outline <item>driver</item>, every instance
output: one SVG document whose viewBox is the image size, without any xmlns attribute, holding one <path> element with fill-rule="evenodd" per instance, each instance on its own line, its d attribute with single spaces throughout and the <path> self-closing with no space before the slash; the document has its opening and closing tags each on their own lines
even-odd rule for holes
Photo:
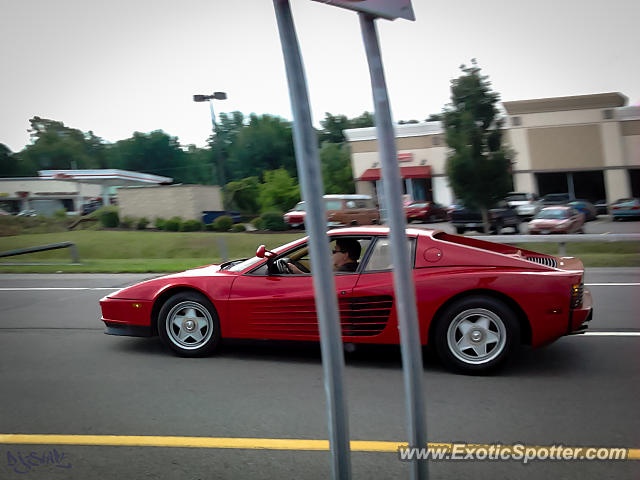
<svg viewBox="0 0 640 480">
<path fill-rule="evenodd" d="M 340 238 L 336 240 L 332 258 L 334 271 L 341 272 L 355 272 L 358 267 L 358 262 L 361 252 L 361 246 L 357 239 L 351 238 Z M 303 274 L 304 273 L 296 266 L 291 263 L 287 264 L 292 273 L 299 274 Z"/>
</svg>

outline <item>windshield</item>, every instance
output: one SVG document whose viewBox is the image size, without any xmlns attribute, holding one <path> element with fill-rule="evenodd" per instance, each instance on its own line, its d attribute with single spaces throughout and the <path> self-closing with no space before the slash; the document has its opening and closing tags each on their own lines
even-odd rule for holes
<svg viewBox="0 0 640 480">
<path fill-rule="evenodd" d="M 255 256 L 235 264 L 228 268 L 228 271 L 239 272 L 244 270 L 259 263 L 264 258 L 257 257 Z M 299 242 L 300 238 L 272 250 L 276 254 L 289 248 Z"/>
<path fill-rule="evenodd" d="M 569 217 L 567 210 L 561 209 L 546 209 L 541 211 L 537 214 L 535 218 L 540 219 L 565 219 Z"/>
<path fill-rule="evenodd" d="M 292 211 L 305 211 L 305 202 L 299 202 L 290 210 Z"/>
</svg>

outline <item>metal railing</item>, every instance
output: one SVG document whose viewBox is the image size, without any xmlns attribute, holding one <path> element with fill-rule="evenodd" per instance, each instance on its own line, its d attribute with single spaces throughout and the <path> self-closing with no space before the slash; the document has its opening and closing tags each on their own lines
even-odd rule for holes
<svg viewBox="0 0 640 480">
<path fill-rule="evenodd" d="M 79 259 L 77 247 L 75 243 L 71 242 L 62 242 L 58 243 L 26 248 L 0 252 L 0 257 L 5 257 L 26 254 L 58 249 L 65 248 L 69 248 L 71 256 L 72 263 L 79 264 Z"/>
<path fill-rule="evenodd" d="M 473 236 L 473 238 L 482 240 L 508 244 L 527 243 L 558 243 L 558 253 L 561 257 L 566 255 L 566 243 L 573 243 L 602 242 L 640 242 L 640 234 L 611 234 L 605 233 L 603 234 L 565 234 L 543 235 L 490 235 L 492 236 L 483 235 Z"/>
</svg>

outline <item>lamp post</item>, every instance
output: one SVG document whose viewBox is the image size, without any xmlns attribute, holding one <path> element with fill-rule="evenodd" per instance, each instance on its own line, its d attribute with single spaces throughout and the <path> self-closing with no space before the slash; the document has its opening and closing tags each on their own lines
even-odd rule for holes
<svg viewBox="0 0 640 480">
<path fill-rule="evenodd" d="M 193 96 L 193 101 L 198 102 L 203 102 L 207 101 L 209 102 L 211 117 L 213 133 L 214 138 L 216 135 L 216 123 L 212 100 L 225 100 L 227 96 L 226 92 L 215 92 L 211 95 L 202 95 L 198 94 Z M 223 160 L 220 152 L 216 162 L 218 173 L 218 182 L 222 188 L 225 182 Z"/>
</svg>

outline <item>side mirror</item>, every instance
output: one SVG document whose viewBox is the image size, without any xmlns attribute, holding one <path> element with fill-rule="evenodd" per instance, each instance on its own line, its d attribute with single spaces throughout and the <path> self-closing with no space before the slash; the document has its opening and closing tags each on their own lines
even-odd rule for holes
<svg viewBox="0 0 640 480">
<path fill-rule="evenodd" d="M 266 249 L 265 245 L 260 245 L 257 250 L 255 255 L 259 258 L 269 258 L 274 256 L 273 252 L 270 251 Z"/>
</svg>

